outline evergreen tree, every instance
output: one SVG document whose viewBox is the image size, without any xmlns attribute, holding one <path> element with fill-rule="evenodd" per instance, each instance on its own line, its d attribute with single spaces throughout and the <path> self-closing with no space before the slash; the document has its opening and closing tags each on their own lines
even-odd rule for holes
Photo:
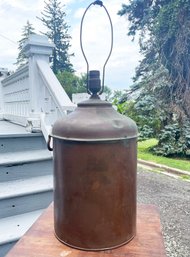
<svg viewBox="0 0 190 257">
<path fill-rule="evenodd" d="M 190 23 L 190 0 L 130 0 L 127 4 L 123 4 L 121 9 L 119 15 L 126 15 L 130 23 L 128 35 L 135 37 L 138 33 L 140 40 L 140 49 L 144 57 L 136 71 L 134 91 L 138 89 L 140 93 L 139 97 L 136 101 L 139 103 L 147 95 L 152 95 L 155 99 L 156 108 L 162 110 L 166 113 L 163 123 L 164 127 L 160 132 L 158 137 L 159 141 L 158 148 L 154 151 L 158 154 L 168 155 L 177 155 L 190 156 L 190 92 L 190 31 L 189 27 Z"/>
<path fill-rule="evenodd" d="M 28 59 L 27 58 L 22 50 L 23 48 L 23 46 L 31 34 L 35 34 L 34 31 L 34 29 L 32 25 L 28 20 L 25 26 L 24 26 L 22 30 L 22 35 L 20 36 L 22 36 L 21 40 L 18 41 L 19 47 L 18 45 L 19 52 L 16 63 L 15 64 L 19 67 L 20 67 L 26 64 Z"/>
<path fill-rule="evenodd" d="M 68 33 L 68 31 L 69 27 L 65 21 L 66 14 L 63 9 L 64 8 L 58 0 L 49 0 L 49 3 L 45 2 L 45 4 L 44 11 L 40 14 L 42 14 L 42 18 L 38 17 L 47 28 L 47 32 L 43 33 L 45 35 L 55 44 L 55 47 L 53 51 L 52 62 L 52 68 L 55 74 L 59 72 L 64 71 L 73 72 L 73 68 L 71 63 L 70 62 L 70 57 L 74 54 L 69 54 L 68 52 L 71 45 L 70 46 L 70 41 L 71 37 Z"/>
<path fill-rule="evenodd" d="M 154 0 L 156 1 L 148 0 L 141 1 L 139 0 L 130 0 L 128 5 L 123 4 L 122 8 L 119 12 L 120 15 L 127 15 L 130 25 L 128 35 L 136 36 L 137 32 L 140 36 L 140 43 L 141 53 L 145 56 L 137 70 L 136 79 L 150 79 L 152 77 L 150 90 L 160 90 L 159 94 L 163 100 L 166 100 L 166 103 L 179 109 L 180 115 L 187 116 L 190 118 L 190 109 L 189 105 L 190 95 L 190 77 L 189 73 L 190 67 L 190 31 L 189 27 L 190 23 L 190 0 Z M 155 75 L 160 72 L 162 73 L 155 80 Z M 161 78 L 161 83 L 157 83 Z"/>
</svg>

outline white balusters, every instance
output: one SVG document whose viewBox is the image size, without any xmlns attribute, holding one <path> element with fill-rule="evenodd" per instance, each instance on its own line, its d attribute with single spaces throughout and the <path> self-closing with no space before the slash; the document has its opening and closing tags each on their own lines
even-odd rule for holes
<svg viewBox="0 0 190 257">
<path fill-rule="evenodd" d="M 4 112 L 3 116 L 4 118 L 20 124 L 25 126 L 26 125 L 26 121 L 29 115 L 30 96 L 29 95 L 29 69 L 28 65 L 22 68 L 18 71 L 13 74 L 2 81 L 2 91 L 4 107 L 3 113 Z"/>
<path fill-rule="evenodd" d="M 13 74 L 2 81 L 3 114 L 4 118 L 11 121 L 25 126 L 28 131 L 35 132 L 41 130 L 43 133 L 46 140 L 51 131 L 51 127 L 57 119 L 63 117 L 68 111 L 72 111 L 76 106 L 72 103 L 49 66 L 49 56 L 51 55 L 54 45 L 50 44 L 45 36 L 31 35 L 23 50 L 29 59 L 28 64 L 17 71 Z"/>
</svg>

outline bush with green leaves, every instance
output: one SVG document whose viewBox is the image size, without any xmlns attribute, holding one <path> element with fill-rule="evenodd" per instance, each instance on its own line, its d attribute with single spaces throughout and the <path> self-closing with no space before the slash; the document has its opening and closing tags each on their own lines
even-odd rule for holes
<svg viewBox="0 0 190 257">
<path fill-rule="evenodd" d="M 71 100 L 72 98 L 72 94 L 79 93 L 86 93 L 86 74 L 84 74 L 80 77 L 71 72 L 65 71 L 61 71 L 63 72 L 59 72 L 56 75 L 60 83 L 68 95 Z"/>
<path fill-rule="evenodd" d="M 165 126 L 163 130 L 161 130 L 159 137 L 159 142 L 157 146 L 153 148 L 153 152 L 157 154 L 157 155 L 168 156 L 181 157 L 185 157 L 190 158 L 190 122 L 186 121 L 183 126 L 179 125 L 179 123 L 176 123 Z"/>
<path fill-rule="evenodd" d="M 135 100 L 129 100 L 123 101 L 120 103 L 116 98 L 113 103 L 117 105 L 118 112 L 127 116 L 128 116 L 134 120 L 137 124 L 139 131 L 139 140 L 145 140 L 149 138 L 157 137 L 157 135 L 163 126 L 163 122 L 165 119 L 165 112 L 159 108 L 158 109 L 158 104 L 154 96 L 148 95 L 141 95 Z"/>
<path fill-rule="evenodd" d="M 131 118 L 136 122 L 139 130 L 139 135 L 138 140 L 141 141 L 151 138 L 158 138 L 158 145 L 151 150 L 157 155 L 172 157 L 181 157 L 190 158 L 190 122 L 188 119 L 179 121 L 179 113 L 172 113 L 171 110 L 167 109 L 163 106 L 159 105 L 159 101 L 154 98 L 156 97 L 146 94 L 148 95 L 140 95 L 136 100 L 132 100 L 120 101 L 116 98 L 114 102 L 117 106 L 118 112 Z"/>
<path fill-rule="evenodd" d="M 155 136 L 154 129 L 152 128 L 148 125 L 143 125 L 145 126 L 139 127 L 140 134 L 139 132 L 139 135 L 138 140 L 141 141 L 146 140 L 150 138 L 154 138 Z"/>
</svg>

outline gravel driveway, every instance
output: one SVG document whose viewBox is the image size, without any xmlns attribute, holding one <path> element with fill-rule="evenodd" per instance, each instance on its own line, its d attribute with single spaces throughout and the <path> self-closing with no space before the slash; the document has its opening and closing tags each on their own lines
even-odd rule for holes
<svg viewBox="0 0 190 257">
<path fill-rule="evenodd" d="M 154 204 L 160 209 L 161 220 L 165 242 L 166 251 L 168 257 L 190 257 L 190 183 L 180 180 L 169 177 L 168 176 L 149 171 L 139 167 L 138 170 L 138 203 Z"/>
</svg>

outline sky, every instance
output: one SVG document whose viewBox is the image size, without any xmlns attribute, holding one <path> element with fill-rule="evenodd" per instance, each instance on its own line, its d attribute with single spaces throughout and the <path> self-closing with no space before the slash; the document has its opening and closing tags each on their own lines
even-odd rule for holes
<svg viewBox="0 0 190 257">
<path fill-rule="evenodd" d="M 44 0 L 0 0 L 0 67 L 15 71 L 16 67 L 14 64 L 18 55 L 18 42 L 21 38 L 22 30 L 28 20 L 33 25 L 36 33 L 46 32 L 46 28 L 37 17 L 42 17 L 41 13 L 44 8 Z M 141 57 L 139 53 L 138 41 L 136 39 L 133 43 L 131 38 L 127 36 L 128 22 L 126 18 L 118 16 L 117 13 L 121 8 L 122 3 L 127 3 L 127 0 L 102 0 L 107 9 L 112 19 L 114 35 L 114 42 L 112 54 L 106 66 L 105 85 L 109 86 L 112 90 L 121 90 L 129 88 L 132 83 L 132 78 L 135 73 L 135 68 L 138 64 Z M 84 50 L 90 65 L 90 70 L 97 69 L 101 71 L 101 77 L 102 75 L 102 69 L 110 49 L 110 24 L 106 13 L 102 7 L 93 5 L 87 13 L 83 23 L 83 44 Z M 66 13 L 66 22 L 70 27 L 69 32 L 72 37 L 70 42 L 71 44 L 70 53 L 74 53 L 75 56 L 70 59 L 73 64 L 77 74 L 80 74 L 86 72 L 86 63 L 82 54 L 80 46 L 80 29 L 81 19 L 85 10 L 93 1 L 91 0 L 60 0 L 61 3 L 65 5 L 64 10 Z"/>
</svg>

